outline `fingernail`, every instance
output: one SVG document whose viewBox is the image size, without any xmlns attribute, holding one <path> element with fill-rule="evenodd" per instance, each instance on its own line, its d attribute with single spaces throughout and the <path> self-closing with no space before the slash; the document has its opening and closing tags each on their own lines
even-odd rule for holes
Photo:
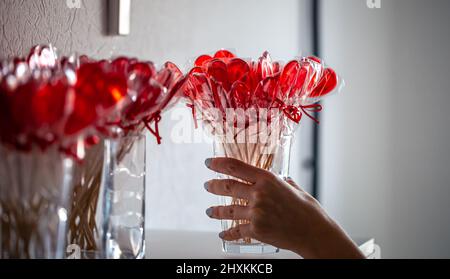
<svg viewBox="0 0 450 279">
<path fill-rule="evenodd" d="M 225 235 L 225 231 L 224 233 L 223 231 L 219 233 L 219 237 L 222 239 L 223 239 Z"/>
<path fill-rule="evenodd" d="M 211 164 L 212 159 L 210 158 L 209 158 L 205 160 L 205 164 L 207 168 L 208 167 L 209 168 Z"/>
<path fill-rule="evenodd" d="M 207 192 L 209 187 L 209 182 L 205 182 L 204 184 L 204 188 Z"/>
<path fill-rule="evenodd" d="M 213 210 L 211 207 L 206 210 L 206 215 L 210 217 L 212 217 Z"/>
</svg>

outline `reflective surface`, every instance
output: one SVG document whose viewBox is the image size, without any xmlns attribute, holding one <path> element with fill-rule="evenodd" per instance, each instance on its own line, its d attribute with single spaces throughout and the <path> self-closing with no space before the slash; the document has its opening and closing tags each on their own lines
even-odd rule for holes
<svg viewBox="0 0 450 279">
<path fill-rule="evenodd" d="M 145 222 L 145 166 L 146 162 L 145 151 L 146 147 L 145 136 L 141 135 L 133 135 L 124 137 L 117 139 L 105 141 L 105 161 L 104 166 L 102 191 L 104 195 L 102 212 L 104 220 L 103 223 L 103 241 L 105 257 L 114 259 L 123 258 L 143 258 L 145 254 L 145 238 L 144 234 Z"/>
<path fill-rule="evenodd" d="M 69 197 L 71 192 L 72 174 L 74 163 L 72 159 L 65 158 L 56 148 L 51 148 L 43 152 L 39 150 L 33 150 L 25 152 L 19 152 L 8 149 L 0 145 L 0 203 L 0 258 L 42 258 L 46 259 L 63 258 L 65 253 L 67 221 L 70 207 Z"/>
</svg>

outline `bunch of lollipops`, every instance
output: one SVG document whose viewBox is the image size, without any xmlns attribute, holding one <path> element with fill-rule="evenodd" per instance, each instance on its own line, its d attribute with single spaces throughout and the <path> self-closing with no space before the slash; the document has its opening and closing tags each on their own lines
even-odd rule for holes
<svg viewBox="0 0 450 279">
<path fill-rule="evenodd" d="M 183 73 L 170 61 L 158 70 L 152 62 L 138 60 L 133 58 L 121 57 L 111 60 L 97 60 L 83 55 L 79 56 L 59 57 L 54 47 L 42 45 L 32 48 L 28 56 L 23 58 L 19 57 L 0 61 L 0 150 L 3 155 L 18 153 L 35 156 L 56 148 L 62 156 L 67 156 L 78 161 L 74 181 L 75 185 L 72 200 L 72 212 L 69 217 L 70 237 L 71 243 L 81 244 L 82 248 L 95 248 L 94 233 L 98 229 L 94 220 L 103 163 L 103 140 L 112 138 L 120 140 L 119 150 L 116 155 L 119 162 L 134 143 L 133 137 L 127 135 L 143 133 L 146 127 L 154 135 L 159 143 L 161 139 L 158 128 L 161 113 L 177 100 L 176 94 L 183 83 Z M 34 223 L 29 221 L 29 227 L 35 226 L 40 220 L 36 219 Z M 14 173 L 14 166 L 7 166 Z"/>
<path fill-rule="evenodd" d="M 127 100 L 120 110 L 110 115 L 104 125 L 96 128 L 102 132 L 103 138 L 112 138 L 118 142 L 115 160 L 119 165 L 139 138 L 147 128 L 156 138 L 157 142 L 161 144 L 161 137 L 159 133 L 158 124 L 161 118 L 161 113 L 177 100 L 176 94 L 183 83 L 183 74 L 173 63 L 168 62 L 158 71 L 152 62 L 144 62 L 124 57 L 120 57 L 112 61 L 101 61 L 93 64 L 91 69 L 86 69 L 87 86 L 100 80 L 98 76 L 93 75 L 99 65 L 106 65 L 115 72 L 126 78 L 127 94 Z M 70 243 L 76 243 L 83 249 L 91 251 L 99 249 L 97 241 L 99 230 L 96 218 L 95 219 L 99 194 L 103 164 L 103 144 L 96 147 L 87 152 L 88 159 L 84 167 L 77 172 L 73 198 L 72 212 L 69 219 L 69 237 Z"/>
<path fill-rule="evenodd" d="M 185 89 L 185 93 L 200 111 L 211 108 L 216 108 L 222 111 L 228 108 L 237 109 L 264 108 L 268 109 L 275 108 L 285 109 L 286 115 L 295 122 L 299 123 L 303 113 L 308 115 L 307 110 L 311 104 L 315 103 L 335 89 L 338 83 L 338 78 L 334 70 L 325 66 L 319 58 L 313 57 L 303 57 L 297 60 L 293 60 L 283 66 L 280 62 L 272 60 L 268 52 L 264 52 L 262 56 L 256 61 L 240 59 L 227 50 L 219 50 L 214 56 L 202 55 L 195 60 L 194 67 L 190 70 L 187 80 L 188 84 Z M 288 107 L 292 107 L 293 112 L 286 110 Z M 298 108 L 296 112 L 294 107 Z"/>
<path fill-rule="evenodd" d="M 252 130 L 251 135 L 262 133 L 261 123 L 266 123 L 278 129 L 276 137 L 292 132 L 291 128 L 298 124 L 304 114 L 318 123 L 313 113 L 322 110 L 321 105 L 316 103 L 322 98 L 327 95 L 337 87 L 339 80 L 334 70 L 325 66 L 321 60 L 315 57 L 304 57 L 291 61 L 285 65 L 272 60 L 268 52 L 264 52 L 262 56 L 256 61 L 238 58 L 232 53 L 226 50 L 219 50 L 213 56 L 201 55 L 194 61 L 194 66 L 187 75 L 184 93 L 189 101 L 195 118 L 200 114 L 201 119 L 214 136 L 225 136 L 230 144 L 249 144 L 249 131 Z M 251 162 L 252 154 L 248 150 L 237 157 L 242 160 Z M 271 128 L 268 133 L 274 135 Z"/>
<path fill-rule="evenodd" d="M 164 110 L 173 98 L 177 90 L 172 89 L 181 85 L 182 73 L 174 64 L 167 62 L 161 70 L 157 71 L 153 63 L 130 58 L 122 57 L 112 60 L 95 60 L 84 56 L 58 57 L 54 48 L 50 46 L 36 46 L 30 52 L 27 58 L 15 58 L 0 62 L 0 141 L 4 145 L 17 150 L 26 151 L 38 146 L 42 150 L 55 145 L 66 152 L 74 151 L 73 144 L 82 139 L 88 144 L 103 135 L 124 134 L 148 127 L 160 141 L 157 129 L 151 129 L 150 124 L 158 121 L 160 112 Z"/>
</svg>

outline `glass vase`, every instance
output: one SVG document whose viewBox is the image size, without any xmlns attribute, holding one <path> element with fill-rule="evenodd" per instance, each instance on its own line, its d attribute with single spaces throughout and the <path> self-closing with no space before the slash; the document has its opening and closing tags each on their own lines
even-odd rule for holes
<svg viewBox="0 0 450 279">
<path fill-rule="evenodd" d="M 291 146 L 293 135 L 282 135 L 274 141 L 262 142 L 257 140 L 250 142 L 246 141 L 237 143 L 222 137 L 214 137 L 214 157 L 222 157 L 238 159 L 246 163 L 272 172 L 284 179 L 288 178 L 289 172 L 289 163 Z M 223 241 L 223 249 L 225 253 L 242 254 L 258 254 L 277 253 L 279 249 L 271 245 L 266 244 L 250 238 L 246 238 L 235 241 Z M 225 197 L 220 197 L 220 204 L 226 206 L 233 205 L 248 206 L 248 201 L 244 199 Z M 250 223 L 248 220 L 221 220 L 222 230 L 225 231 L 238 225 Z M 217 174 L 219 179 L 236 179 L 236 178 L 221 174 Z"/>
<path fill-rule="evenodd" d="M 43 259 L 56 259 L 65 257 L 67 220 L 70 209 L 70 198 L 72 187 L 73 168 L 75 164 L 74 160 L 63 155 L 57 148 L 53 147 L 43 151 L 37 148 L 24 152 L 19 151 L 0 145 L 0 243 L 0 258 Z"/>
<path fill-rule="evenodd" d="M 140 259 L 145 257 L 145 189 L 146 155 L 146 139 L 144 134 L 133 134 L 114 139 L 105 140 L 105 159 L 103 169 L 103 181 L 102 185 L 103 197 L 102 205 L 103 225 L 103 246 L 105 257 L 111 259 Z"/>
<path fill-rule="evenodd" d="M 104 157 L 104 141 L 102 140 L 97 144 L 88 148 L 84 159 L 81 163 L 77 165 L 74 171 L 74 185 L 71 198 L 72 208 L 69 218 L 69 227 L 67 236 L 69 244 L 74 245 L 80 250 L 80 257 L 89 259 L 94 258 L 102 258 L 101 249 L 102 226 L 101 209 L 99 203 L 100 191 L 102 180 Z"/>
</svg>

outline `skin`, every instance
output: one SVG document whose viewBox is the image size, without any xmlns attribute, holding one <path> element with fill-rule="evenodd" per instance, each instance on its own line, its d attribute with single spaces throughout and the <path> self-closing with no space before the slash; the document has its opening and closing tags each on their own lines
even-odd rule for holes
<svg viewBox="0 0 450 279">
<path fill-rule="evenodd" d="M 234 179 L 212 180 L 205 183 L 205 189 L 212 194 L 239 198 L 248 200 L 248 206 L 217 206 L 209 208 L 206 212 L 210 218 L 221 220 L 249 220 L 249 224 L 241 225 L 219 234 L 222 239 L 231 241 L 249 237 L 280 248 L 290 250 L 307 259 L 328 258 L 362 259 L 364 256 L 355 244 L 338 224 L 330 218 L 315 199 L 289 179 L 285 181 L 270 172 L 257 168 L 235 159 L 227 158 L 215 158 L 205 160 L 206 166 L 213 171 L 237 178 L 247 183 L 240 182 Z"/>
</svg>

